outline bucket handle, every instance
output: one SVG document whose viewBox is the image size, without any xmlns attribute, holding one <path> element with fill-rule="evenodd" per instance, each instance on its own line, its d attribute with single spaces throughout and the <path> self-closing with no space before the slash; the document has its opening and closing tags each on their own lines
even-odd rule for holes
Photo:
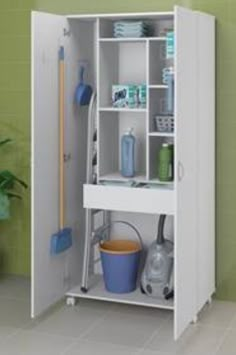
<svg viewBox="0 0 236 355">
<path fill-rule="evenodd" d="M 123 224 L 128 226 L 135 231 L 137 237 L 138 237 L 141 247 L 142 250 L 143 248 L 143 243 L 142 238 L 138 230 L 135 226 L 128 222 L 120 220 L 116 220 L 118 221 L 114 221 L 102 227 L 101 228 L 99 232 L 101 233 L 101 235 L 108 229 L 113 225 L 117 223 L 119 224 Z"/>
</svg>

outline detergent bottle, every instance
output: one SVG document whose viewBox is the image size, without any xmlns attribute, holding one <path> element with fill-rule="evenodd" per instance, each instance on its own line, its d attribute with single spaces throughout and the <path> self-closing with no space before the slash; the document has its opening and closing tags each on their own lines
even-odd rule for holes
<svg viewBox="0 0 236 355">
<path fill-rule="evenodd" d="M 135 173 L 135 142 L 136 140 L 133 134 L 133 129 L 131 128 L 127 130 L 127 132 L 122 136 L 121 143 L 121 172 L 122 176 L 127 177 L 134 177 Z"/>
<path fill-rule="evenodd" d="M 167 143 L 163 143 L 161 148 L 159 152 L 158 159 L 158 177 L 160 181 L 172 181 L 173 179 L 173 145 Z"/>
</svg>

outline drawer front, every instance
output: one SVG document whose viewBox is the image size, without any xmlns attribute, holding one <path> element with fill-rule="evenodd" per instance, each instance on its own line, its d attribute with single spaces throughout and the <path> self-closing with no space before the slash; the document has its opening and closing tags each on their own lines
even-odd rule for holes
<svg viewBox="0 0 236 355">
<path fill-rule="evenodd" d="M 143 213 L 158 214 L 162 213 L 169 214 L 173 214 L 175 213 L 174 209 L 175 205 L 174 197 L 175 195 L 173 190 L 161 189 L 130 188 L 130 187 L 105 186 L 95 185 L 84 185 L 84 208 L 95 209 L 100 209 L 117 211 L 138 212 Z"/>
</svg>

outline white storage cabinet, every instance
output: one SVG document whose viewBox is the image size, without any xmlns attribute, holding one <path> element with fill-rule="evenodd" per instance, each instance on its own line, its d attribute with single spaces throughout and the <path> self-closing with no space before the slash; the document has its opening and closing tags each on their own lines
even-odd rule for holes
<svg viewBox="0 0 236 355">
<path fill-rule="evenodd" d="M 32 317 L 37 316 L 65 295 L 72 301 L 78 297 L 96 299 L 166 309 L 174 312 L 174 338 L 178 338 L 191 321 L 197 321 L 197 314 L 215 291 L 215 269 L 214 192 L 215 188 L 214 167 L 215 71 L 215 20 L 212 16 L 176 6 L 172 12 L 84 15 L 61 16 L 37 12 L 32 13 Z M 174 264 L 175 300 L 164 301 L 143 295 L 139 289 L 129 294 L 117 295 L 105 292 L 100 264 L 90 268 L 89 292 L 85 294 L 80 292 L 85 228 L 85 208 L 108 210 L 113 221 L 118 218 L 134 223 L 141 233 L 146 247 L 155 239 L 159 213 L 169 214 L 165 233 L 174 240 Z M 50 237 L 58 228 L 58 135 L 59 131 L 58 116 L 58 51 L 60 44 L 65 46 L 65 66 L 66 88 L 65 102 L 66 124 L 66 155 L 70 158 L 65 162 L 66 174 L 66 224 L 73 228 L 73 248 L 57 256 L 50 256 Z M 74 103 L 74 94 L 78 79 L 78 60 L 86 60 L 88 64 L 88 81 L 97 93 L 98 163 L 98 185 L 86 185 L 87 108 L 77 108 Z M 120 176 L 120 138 L 127 127 L 133 127 L 137 140 L 136 165 L 137 173 L 134 180 L 141 183 L 152 183 L 154 188 L 111 186 L 104 186 L 100 182 L 126 180 Z M 175 85 L 174 94 L 174 132 L 168 134 L 155 132 L 153 118 L 165 97 L 167 87 L 161 83 L 162 69 L 168 64 L 173 65 Z M 147 108 L 127 109 L 114 109 L 111 103 L 111 85 L 131 83 L 139 84 L 144 83 L 147 87 Z M 154 27 L 153 37 L 139 38 L 112 38 L 112 23 L 118 19 L 144 19 Z M 156 178 L 158 149 L 165 140 L 174 142 L 174 182 L 162 183 Z M 173 25 L 175 36 L 175 53 L 172 63 L 167 63 L 164 53 L 166 39 L 162 34 L 162 29 Z M 114 233 L 130 236 L 130 232 L 119 228 Z M 96 248 L 90 258 L 96 258 L 99 252 Z"/>
</svg>

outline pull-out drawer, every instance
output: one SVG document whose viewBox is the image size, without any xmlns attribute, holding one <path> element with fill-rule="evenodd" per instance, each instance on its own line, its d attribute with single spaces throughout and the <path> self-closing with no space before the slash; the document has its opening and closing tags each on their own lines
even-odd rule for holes
<svg viewBox="0 0 236 355">
<path fill-rule="evenodd" d="M 145 213 L 158 214 L 162 213 L 169 214 L 174 214 L 175 203 L 174 202 L 174 190 L 162 188 L 158 189 L 136 188 L 130 187 L 91 185 L 87 184 L 84 187 L 84 199 L 83 203 L 85 208 L 94 209 L 100 209 L 118 211 L 136 212 Z"/>
</svg>

